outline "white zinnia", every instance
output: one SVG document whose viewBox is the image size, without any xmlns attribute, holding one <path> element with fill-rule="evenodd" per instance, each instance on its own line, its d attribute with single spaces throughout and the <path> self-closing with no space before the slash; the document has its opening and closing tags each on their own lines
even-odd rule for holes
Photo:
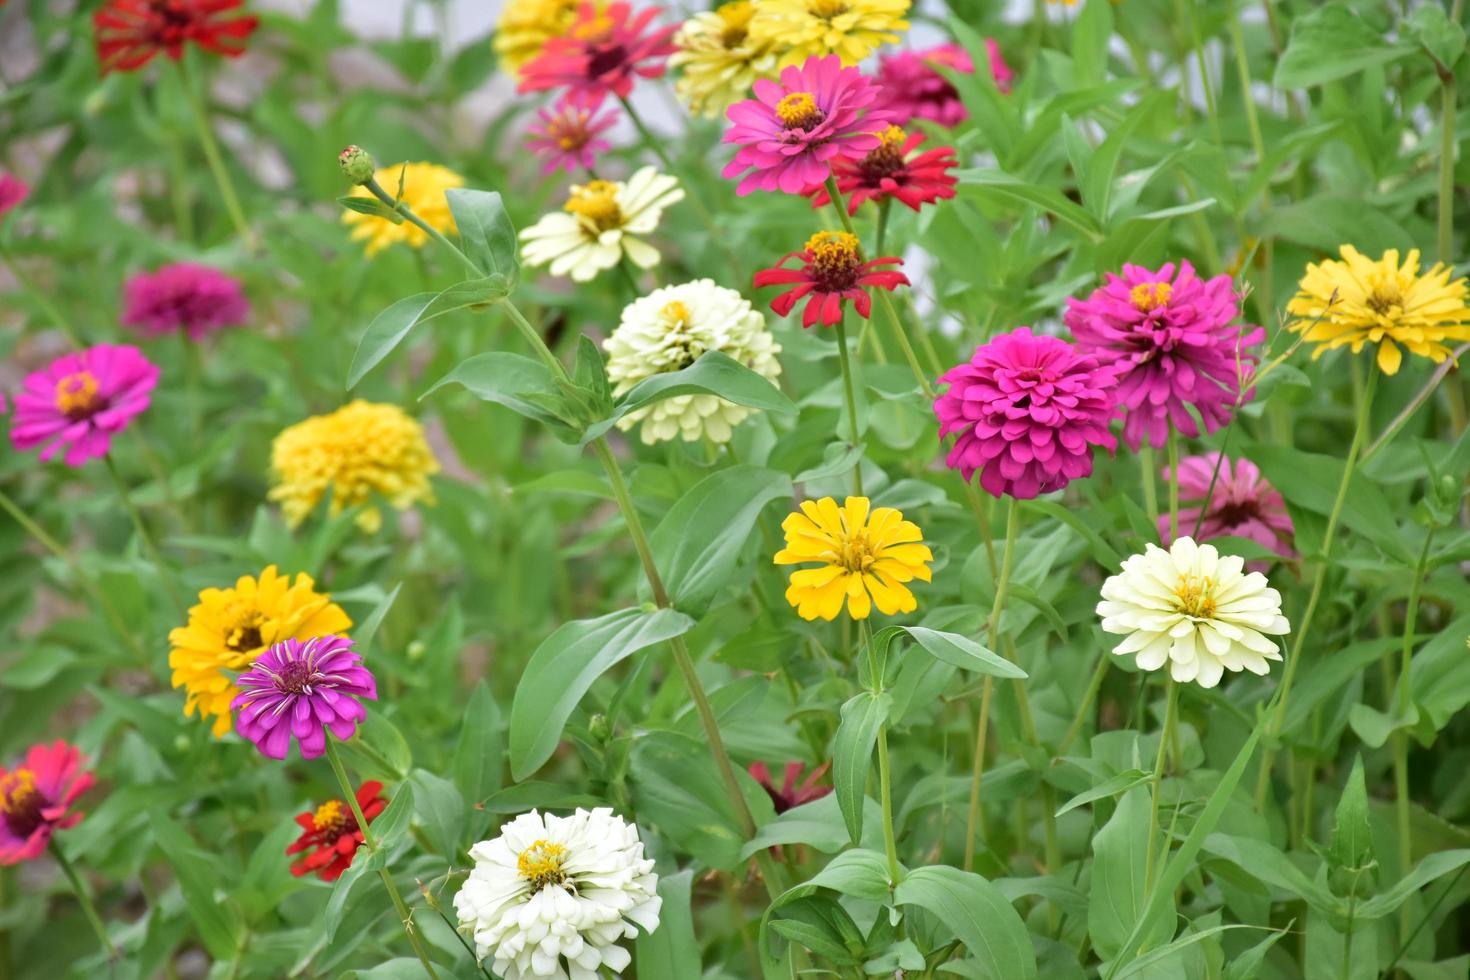
<svg viewBox="0 0 1470 980">
<path fill-rule="evenodd" d="M 469 853 L 476 864 L 454 900 L 460 924 L 473 935 L 479 957 L 493 956 L 493 971 L 508 980 L 549 977 L 558 980 L 597 980 L 603 965 L 616 974 L 628 966 L 632 956 L 616 941 L 636 936 L 635 924 L 650 933 L 657 927 L 661 901 L 657 894 L 653 860 L 644 858 L 637 827 L 622 820 L 608 808 L 578 809 L 569 818 L 532 811 L 502 826 L 499 838 L 474 844 Z"/>
<path fill-rule="evenodd" d="M 781 367 L 775 356 L 781 349 L 767 329 L 765 317 L 735 290 L 719 286 L 709 279 L 660 288 L 628 305 L 622 312 L 620 324 L 604 344 L 609 354 L 607 372 L 619 395 L 647 377 L 688 367 L 704 353 L 717 349 L 771 381 L 778 379 Z M 686 441 L 696 441 L 703 435 L 720 444 L 729 440 L 733 427 L 754 411 L 713 395 L 680 395 L 632 412 L 618 422 L 624 431 L 641 422 L 641 439 L 646 445 L 680 436 Z"/>
<path fill-rule="evenodd" d="M 1168 662 L 1174 681 L 1195 681 L 1207 689 L 1217 685 L 1225 669 L 1266 675 L 1269 660 L 1282 660 L 1276 645 L 1266 634 L 1279 635 L 1289 633 L 1289 623 L 1281 614 L 1281 596 L 1259 572 L 1243 573 L 1243 558 L 1222 555 L 1211 545 L 1197 545 L 1191 537 L 1179 537 L 1167 551 L 1151 543 L 1144 554 L 1134 554 L 1123 563 L 1121 572 L 1105 581 L 1096 611 L 1103 618 L 1102 629 L 1127 636 L 1112 652 L 1120 655 L 1135 654 L 1138 667 L 1155 671 Z"/>
<path fill-rule="evenodd" d="M 588 281 L 602 271 L 615 267 L 625 254 L 639 268 L 650 268 L 660 261 L 659 251 L 641 239 L 656 230 L 664 209 L 685 197 L 675 178 L 657 173 L 651 165 L 638 170 L 626 182 L 594 180 L 582 185 L 573 185 L 563 211 L 548 214 L 520 233 L 523 260 L 531 266 L 549 264 L 552 275 L 568 275 L 576 282 Z"/>
</svg>

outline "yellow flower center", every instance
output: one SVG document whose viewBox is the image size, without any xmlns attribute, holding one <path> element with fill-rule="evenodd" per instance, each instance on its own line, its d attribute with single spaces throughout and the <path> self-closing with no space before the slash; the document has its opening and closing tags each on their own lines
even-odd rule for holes
<svg viewBox="0 0 1470 980">
<path fill-rule="evenodd" d="M 346 823 L 346 819 L 343 804 L 340 800 L 331 800 L 318 807 L 313 816 L 313 825 L 319 831 L 335 830 L 340 829 Z"/>
<path fill-rule="evenodd" d="M 236 652 L 248 652 L 259 648 L 265 644 L 261 630 L 265 618 L 257 608 L 237 605 L 231 609 L 232 617 L 225 630 L 225 645 Z"/>
<path fill-rule="evenodd" d="M 899 126 L 891 125 L 875 134 L 881 139 L 880 145 L 868 153 L 862 162 L 862 169 L 869 177 L 879 179 L 901 170 L 904 166 L 903 146 L 908 134 Z"/>
<path fill-rule="evenodd" d="M 532 895 L 548 885 L 561 885 L 567 878 L 562 866 L 565 859 L 566 850 L 563 846 L 543 840 L 537 840 L 519 854 L 517 860 L 518 875 L 530 883 Z"/>
<path fill-rule="evenodd" d="M 618 189 L 615 183 L 602 180 L 593 180 L 587 184 L 573 187 L 571 194 L 565 206 L 565 210 L 586 219 L 600 232 L 615 229 L 622 225 L 623 217 L 617 198 Z"/>
<path fill-rule="evenodd" d="M 1130 299 L 1135 308 L 1142 312 L 1149 312 L 1168 303 L 1172 295 L 1172 285 L 1167 282 L 1146 282 L 1135 285 L 1131 290 Z"/>
<path fill-rule="evenodd" d="M 809 0 L 808 8 L 813 16 L 828 21 L 844 13 L 849 9 L 844 0 Z"/>
<path fill-rule="evenodd" d="M 840 552 L 834 562 L 852 573 L 861 573 L 867 571 L 876 560 L 865 527 L 842 536 L 840 540 Z"/>
<path fill-rule="evenodd" d="M 35 786 L 34 774 L 29 769 L 19 769 L 0 778 L 0 812 L 8 814 L 17 814 L 30 805 L 38 795 Z"/>
<path fill-rule="evenodd" d="M 1386 316 L 1402 310 L 1403 298 L 1396 285 L 1391 283 L 1376 286 L 1366 300 L 1367 305 L 1375 314 Z"/>
<path fill-rule="evenodd" d="M 721 45 L 727 49 L 736 49 L 744 43 L 748 35 L 748 25 L 754 13 L 754 5 L 748 0 L 737 0 L 737 2 L 727 3 L 719 7 L 716 13 L 724 25 L 721 37 Z"/>
<path fill-rule="evenodd" d="M 1192 574 L 1183 574 L 1174 591 L 1176 612 L 1195 618 L 1209 619 L 1214 617 L 1216 610 L 1212 579 L 1206 576 L 1196 576 Z"/>
<path fill-rule="evenodd" d="M 660 309 L 659 315 L 668 325 L 672 330 L 686 325 L 690 322 L 691 314 L 686 304 L 676 300 L 668 303 Z"/>
<path fill-rule="evenodd" d="M 826 116 L 818 107 L 811 92 L 789 92 L 776 105 L 775 112 L 782 125 L 789 129 L 809 130 L 821 123 Z"/>
<path fill-rule="evenodd" d="M 845 232 L 823 231 L 814 235 L 806 242 L 805 249 L 810 254 L 809 271 L 824 292 L 840 292 L 854 286 L 861 265 L 859 240 L 853 235 Z"/>
<path fill-rule="evenodd" d="M 57 409 L 69 418 L 74 420 L 84 418 L 94 413 L 99 406 L 98 382 L 90 372 L 80 371 L 65 376 L 55 386 L 54 403 Z"/>
</svg>

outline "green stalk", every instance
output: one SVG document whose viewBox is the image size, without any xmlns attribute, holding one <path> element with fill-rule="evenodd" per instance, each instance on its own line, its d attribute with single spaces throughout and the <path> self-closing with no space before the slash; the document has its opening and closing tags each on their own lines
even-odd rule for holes
<svg viewBox="0 0 1470 980">
<path fill-rule="evenodd" d="M 187 607 L 173 573 L 132 499 L 128 488 L 110 454 L 105 454 L 103 458 L 112 481 L 136 532 L 142 541 L 145 549 L 158 568 L 159 576 L 181 619 L 186 619 Z"/>
<path fill-rule="evenodd" d="M 0 259 L 25 292 L 39 307 L 74 350 L 80 350 L 83 346 L 69 322 L 47 295 L 34 284 L 29 277 L 12 258 L 6 249 L 0 247 Z"/>
<path fill-rule="evenodd" d="M 254 233 L 247 220 L 212 129 L 204 102 L 193 83 L 186 58 L 177 61 L 181 82 L 207 163 L 231 220 L 247 251 L 252 253 L 257 245 Z"/>
<path fill-rule="evenodd" d="M 1453 220 L 1456 105 L 1457 95 L 1454 75 L 1450 69 L 1439 65 L 1439 75 L 1441 83 L 1441 142 L 1438 181 L 1437 241 L 1439 261 L 1453 265 Z"/>
<path fill-rule="evenodd" d="M 1144 492 L 1146 510 L 1151 526 L 1157 527 L 1159 512 L 1157 490 L 1155 482 L 1156 474 L 1153 447 L 1145 441 L 1139 451 L 1138 456 Z"/>
<path fill-rule="evenodd" d="M 1152 893 L 1156 855 L 1160 849 L 1155 846 L 1154 840 L 1158 827 L 1158 817 L 1162 780 L 1168 764 L 1168 750 L 1177 720 L 1178 685 L 1167 672 L 1165 676 L 1166 696 L 1166 711 L 1152 778 L 1152 791 L 1144 879 L 1146 894 Z"/>
<path fill-rule="evenodd" d="M 1251 89 L 1252 81 L 1239 14 L 1239 0 L 1228 0 L 1229 13 L 1228 24 L 1241 90 L 1241 97 L 1258 168 L 1265 164 L 1266 150 Z M 1267 322 L 1274 307 L 1272 283 L 1273 241 L 1267 236 L 1262 242 L 1263 260 L 1257 303 L 1263 322 Z M 1271 193 L 1268 181 L 1262 193 L 1261 208 L 1263 213 L 1271 211 Z"/>
<path fill-rule="evenodd" d="M 877 741 L 880 797 L 890 890 L 896 887 L 900 878 L 900 865 L 898 859 L 891 790 L 891 771 L 887 735 L 887 721 L 879 726 Z M 875 696 L 883 693 L 884 665 L 879 663 L 872 650 L 872 635 L 867 619 L 859 621 L 861 641 L 870 656 L 871 691 Z"/>
<path fill-rule="evenodd" d="M 841 377 L 843 382 L 848 428 L 848 446 L 855 448 L 859 442 L 859 432 L 856 395 L 849 355 L 844 313 L 836 322 L 836 339 L 839 355 Z M 861 473 L 861 458 L 855 462 L 853 469 L 854 495 L 863 496 Z"/>
<path fill-rule="evenodd" d="M 1412 708 L 1411 665 L 1418 611 L 1428 558 L 1434 536 L 1434 528 L 1427 531 L 1411 580 L 1406 608 L 1397 685 L 1396 715 L 1400 724 L 1407 718 Z M 1411 814 L 1408 775 L 1408 732 L 1400 727 L 1392 733 L 1396 823 L 1398 834 L 1400 876 L 1407 875 L 1412 862 Z M 1400 932 L 1405 935 L 1412 924 L 1406 904 L 1400 911 Z"/>
<path fill-rule="evenodd" d="M 1056 755 L 1063 756 L 1081 730 L 1087 714 L 1099 692 L 1109 665 L 1109 654 L 1104 652 L 1099 655 L 1097 666 L 1094 670 L 1083 698 L 1074 717 L 1057 748 Z"/>
<path fill-rule="evenodd" d="M 99 939 L 110 960 L 118 960 L 119 952 L 108 936 L 105 926 L 90 895 L 76 870 L 53 837 L 48 844 L 49 851 L 67 879 L 92 928 Z"/>
<path fill-rule="evenodd" d="M 1179 537 L 1179 462 L 1178 435 L 1171 421 L 1168 423 L 1167 446 L 1168 465 L 1169 469 L 1168 488 L 1169 525 L 1171 542 Z"/>
</svg>

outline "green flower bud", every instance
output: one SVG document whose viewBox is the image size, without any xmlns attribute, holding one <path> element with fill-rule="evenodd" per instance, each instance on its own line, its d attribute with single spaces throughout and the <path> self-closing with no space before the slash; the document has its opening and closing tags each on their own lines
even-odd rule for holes
<svg viewBox="0 0 1470 980">
<path fill-rule="evenodd" d="M 339 155 L 339 163 L 344 174 L 355 184 L 364 185 L 374 177 L 376 170 L 375 164 L 370 154 L 357 145 L 349 145 Z"/>
<path fill-rule="evenodd" d="M 589 732 L 592 737 L 598 741 L 605 741 L 609 736 L 611 732 L 607 717 L 601 713 L 596 713 L 589 720 Z"/>
</svg>

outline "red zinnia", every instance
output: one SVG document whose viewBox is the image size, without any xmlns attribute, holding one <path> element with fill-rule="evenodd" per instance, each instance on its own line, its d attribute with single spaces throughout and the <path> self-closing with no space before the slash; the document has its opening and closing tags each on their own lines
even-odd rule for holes
<svg viewBox="0 0 1470 980">
<path fill-rule="evenodd" d="M 364 836 L 349 805 L 340 800 L 333 799 L 310 811 L 298 815 L 295 820 L 303 829 L 303 834 L 285 850 L 288 856 L 308 851 L 305 857 L 293 863 L 291 869 L 292 875 L 301 876 L 315 872 L 323 881 L 335 881 L 351 865 L 358 847 L 364 843 Z M 386 807 L 389 801 L 380 795 L 383 785 L 375 780 L 361 784 L 356 796 L 364 817 L 370 824 Z"/>
<path fill-rule="evenodd" d="M 245 0 L 110 0 L 93 18 L 98 57 L 103 72 L 137 70 L 161 52 L 177 62 L 182 56 L 184 45 L 192 42 L 210 51 L 230 57 L 243 55 L 245 41 L 258 25 L 256 16 L 222 16 L 241 7 Z"/>
<path fill-rule="evenodd" d="M 661 27 L 645 33 L 660 11 L 651 7 L 635 13 L 628 3 L 617 2 L 602 6 L 586 2 L 579 7 L 576 20 L 566 35 L 549 39 L 540 54 L 520 68 L 519 92 L 542 91 L 565 87 L 572 93 L 583 95 L 589 109 L 599 105 L 609 92 L 625 99 L 631 92 L 634 77 L 655 78 L 665 73 L 667 58 L 675 51 L 671 38 L 678 26 Z"/>
<path fill-rule="evenodd" d="M 859 315 L 865 319 L 870 316 L 871 300 L 866 287 L 873 286 L 891 290 L 910 283 L 905 275 L 897 270 L 879 268 L 886 265 L 902 264 L 901 258 L 889 257 L 863 261 L 857 237 L 845 232 L 824 231 L 812 236 L 801 251 L 785 255 L 775 267 L 756 272 L 753 284 L 758 288 L 770 285 L 791 285 L 795 286 L 771 302 L 771 309 L 783 317 L 804 297 L 808 297 L 803 313 L 803 327 L 810 327 L 819 321 L 825 326 L 836 325 L 841 319 L 844 300 L 852 299 Z M 794 257 L 802 263 L 800 268 L 784 268 L 784 262 Z"/>
<path fill-rule="evenodd" d="M 898 126 L 889 126 L 879 133 L 881 144 L 860 159 L 834 158 L 830 164 L 839 189 L 846 198 L 849 214 L 855 214 L 863 201 L 871 199 L 878 203 L 895 198 L 917 212 L 923 204 L 954 197 L 957 179 L 947 171 L 958 164 L 952 147 L 941 147 L 924 152 L 910 159 L 908 155 L 925 140 L 924 133 L 908 134 Z M 813 206 L 819 208 L 829 203 L 830 199 L 824 185 L 815 185 L 807 190 L 813 194 Z"/>
<path fill-rule="evenodd" d="M 806 778 L 801 778 L 806 766 L 800 762 L 788 762 L 783 769 L 783 781 L 779 789 L 774 783 L 771 772 L 764 762 L 755 762 L 748 767 L 749 774 L 764 788 L 771 799 L 776 813 L 781 814 L 795 807 L 821 798 L 831 792 L 832 786 L 819 784 L 830 768 L 830 763 L 825 763 L 806 774 Z"/>
</svg>

